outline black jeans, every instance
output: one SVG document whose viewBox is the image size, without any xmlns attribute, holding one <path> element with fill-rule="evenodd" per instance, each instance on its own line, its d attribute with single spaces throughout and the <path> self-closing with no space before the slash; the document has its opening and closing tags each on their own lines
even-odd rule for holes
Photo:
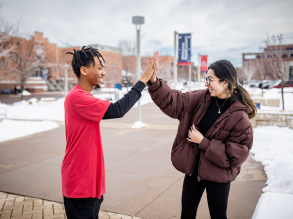
<svg viewBox="0 0 293 219">
<path fill-rule="evenodd" d="M 198 183 L 197 174 L 197 170 L 192 176 L 186 175 L 184 181 L 183 185 L 182 198 L 182 204 L 181 219 L 195 219 L 197 214 L 197 210 L 203 193 L 206 188 L 206 190 L 209 210 L 211 219 L 227 219 L 227 213 L 226 215 L 227 209 L 228 199 L 230 187 L 230 183 L 219 183 L 203 180 Z"/>
<path fill-rule="evenodd" d="M 67 218 L 68 219 L 98 219 L 99 217 L 99 212 L 101 204 L 103 200 L 103 196 L 102 194 L 101 199 L 95 198 L 67 198 L 63 196 L 64 201 L 64 205 Z"/>
</svg>

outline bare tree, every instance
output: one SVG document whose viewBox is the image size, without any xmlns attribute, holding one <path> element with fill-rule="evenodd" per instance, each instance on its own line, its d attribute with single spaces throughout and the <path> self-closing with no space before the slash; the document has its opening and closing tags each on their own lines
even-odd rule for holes
<svg viewBox="0 0 293 219">
<path fill-rule="evenodd" d="M 15 49 L 11 52 L 10 51 L 8 66 L 10 73 L 10 77 L 18 81 L 21 89 L 21 101 L 23 98 L 22 91 L 24 90 L 26 81 L 30 77 L 38 71 L 44 62 L 41 57 L 36 54 L 35 53 L 35 46 L 34 39 L 32 38 L 28 39 L 28 40 L 24 38 L 14 37 L 13 44 L 13 45 Z"/>
<path fill-rule="evenodd" d="M 0 68 L 1 74 L 4 69 L 2 68 L 5 68 L 5 63 L 8 61 L 9 55 L 15 48 L 13 44 L 11 44 L 11 42 L 12 36 L 17 34 L 18 30 L 18 24 L 13 24 L 9 22 L 3 17 L 1 11 L 0 14 Z M 0 4 L 0 11 L 2 7 L 2 4 Z"/>
<path fill-rule="evenodd" d="M 70 55 L 66 55 L 67 50 L 65 50 L 59 54 L 58 52 L 58 62 L 56 67 L 57 73 L 57 80 L 64 92 L 65 92 L 66 89 L 65 88 L 66 84 L 65 79 L 66 81 L 65 76 L 66 78 L 65 71 L 69 72 L 68 73 L 67 78 L 68 81 L 70 77 L 71 78 L 73 78 L 68 75 L 72 75 L 70 68 L 70 62 L 72 57 Z M 71 81 L 72 83 L 72 80 Z"/>
<path fill-rule="evenodd" d="M 258 76 L 261 82 L 261 84 L 262 96 L 263 98 L 263 83 L 265 79 L 267 69 L 266 68 L 265 62 L 263 54 L 263 48 L 260 48 L 260 54 L 255 61 L 255 69 Z"/>
<path fill-rule="evenodd" d="M 267 33 L 267 39 L 262 41 L 266 44 L 266 48 L 264 51 L 264 57 L 266 66 L 268 70 L 277 80 L 281 80 L 281 87 L 282 105 L 282 109 L 285 110 L 284 101 L 284 82 L 288 79 L 289 75 L 289 71 L 290 61 L 291 52 L 286 50 L 286 45 L 283 44 L 284 39 L 282 34 L 269 36 Z"/>
<path fill-rule="evenodd" d="M 136 43 L 131 41 L 121 40 L 123 41 L 119 41 L 118 46 L 120 49 L 122 57 L 122 70 L 126 71 L 124 72 L 126 73 L 122 75 L 122 83 L 124 83 L 127 87 L 128 90 L 128 84 L 132 82 L 133 78 L 132 79 L 132 75 L 135 75 L 136 67 Z"/>
<path fill-rule="evenodd" d="M 243 65 L 241 69 L 241 71 L 244 77 L 248 82 L 249 87 L 250 85 L 250 83 L 252 79 L 255 74 L 256 70 L 255 61 L 253 60 L 247 60 Z"/>
</svg>

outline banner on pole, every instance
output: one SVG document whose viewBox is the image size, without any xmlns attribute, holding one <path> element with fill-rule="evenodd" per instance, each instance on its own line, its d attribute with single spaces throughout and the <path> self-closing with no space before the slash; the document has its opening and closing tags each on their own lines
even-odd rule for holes
<svg viewBox="0 0 293 219">
<path fill-rule="evenodd" d="M 191 34 L 179 34 L 179 39 L 178 60 L 178 64 L 179 66 L 186 65 L 191 65 Z"/>
<path fill-rule="evenodd" d="M 201 59 L 200 71 L 203 72 L 207 72 L 208 71 L 207 56 L 208 55 L 201 56 L 201 57 L 200 61 Z"/>
</svg>

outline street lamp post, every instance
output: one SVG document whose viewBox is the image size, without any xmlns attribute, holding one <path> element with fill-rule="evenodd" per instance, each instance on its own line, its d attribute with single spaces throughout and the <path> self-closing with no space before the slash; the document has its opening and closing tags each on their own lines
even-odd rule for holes
<svg viewBox="0 0 293 219">
<path fill-rule="evenodd" d="M 198 58 L 198 89 L 200 89 L 200 80 L 201 66 L 201 56 L 199 53 Z"/>
<path fill-rule="evenodd" d="M 135 16 L 133 17 L 132 18 L 132 23 L 136 25 L 137 37 L 137 82 L 140 79 L 141 75 L 141 66 L 140 49 L 140 29 L 142 24 L 144 24 L 144 17 L 142 16 Z M 138 122 L 141 122 L 141 102 L 139 99 L 138 104 Z"/>
<path fill-rule="evenodd" d="M 174 85 L 174 89 L 177 89 L 177 33 L 178 32 L 174 31 L 174 54 L 173 69 L 173 73 Z"/>
<path fill-rule="evenodd" d="M 65 78 L 64 83 L 64 95 L 66 98 L 66 96 L 68 92 L 68 69 L 69 65 L 67 64 L 65 64 L 64 67 L 65 72 L 64 73 L 64 80 Z"/>
</svg>

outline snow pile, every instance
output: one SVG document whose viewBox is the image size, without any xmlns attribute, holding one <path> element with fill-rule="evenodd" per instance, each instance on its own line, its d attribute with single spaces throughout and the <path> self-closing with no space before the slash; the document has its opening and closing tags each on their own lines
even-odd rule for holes
<svg viewBox="0 0 293 219">
<path fill-rule="evenodd" d="M 44 101 L 46 102 L 47 101 L 56 101 L 56 99 L 57 98 L 49 97 L 44 98 L 44 97 L 39 100 Z"/>
<path fill-rule="evenodd" d="M 268 178 L 266 184 L 268 185 L 262 190 L 264 192 L 259 200 L 252 219 L 274 219 L 276 218 L 289 219 L 293 218 L 293 210 L 292 206 L 293 200 L 293 137 L 293 130 L 286 127 L 267 126 L 262 128 L 261 126 L 254 129 L 254 143 L 251 151 L 254 155 L 252 158 L 262 163 Z"/>
<path fill-rule="evenodd" d="M 134 123 L 132 127 L 133 128 L 142 128 L 146 126 L 146 124 L 141 122 L 142 121 L 138 121 Z"/>
<path fill-rule="evenodd" d="M 266 173 L 268 178 L 267 182 L 267 186 L 263 188 L 263 192 L 273 192 L 293 194 L 293 130 L 286 127 L 281 127 L 271 126 L 261 127 L 261 126 L 254 129 L 254 143 L 251 152 L 255 155 L 251 157 L 256 161 L 260 161 L 264 167 Z"/>
<path fill-rule="evenodd" d="M 31 93 L 25 90 L 23 90 L 22 93 L 23 96 L 27 96 L 31 95 Z"/>
<path fill-rule="evenodd" d="M 252 219 L 274 219 L 278 218 L 283 219 L 292 219 L 293 217 L 293 210 L 292 206 L 293 200 L 293 196 L 288 194 L 273 193 L 267 192 L 262 194 L 257 205 L 254 213 Z"/>
<path fill-rule="evenodd" d="M 0 138 L 0 142 L 2 142 L 13 139 L 30 135 L 41 132 L 46 131 L 60 127 L 59 126 L 56 122 L 48 121 L 18 121 L 8 120 L 6 119 L 1 122 L 0 123 L 0 134 L 1 132 Z"/>
<path fill-rule="evenodd" d="M 0 103 L 0 108 L 5 108 L 7 111 L 7 118 L 10 119 L 15 119 L 36 120 L 45 120 L 64 121 L 64 98 L 59 99 L 55 101 L 39 101 L 35 98 L 33 98 L 27 101 L 23 100 L 24 101 L 14 103 L 13 105 L 1 104 Z"/>
</svg>

